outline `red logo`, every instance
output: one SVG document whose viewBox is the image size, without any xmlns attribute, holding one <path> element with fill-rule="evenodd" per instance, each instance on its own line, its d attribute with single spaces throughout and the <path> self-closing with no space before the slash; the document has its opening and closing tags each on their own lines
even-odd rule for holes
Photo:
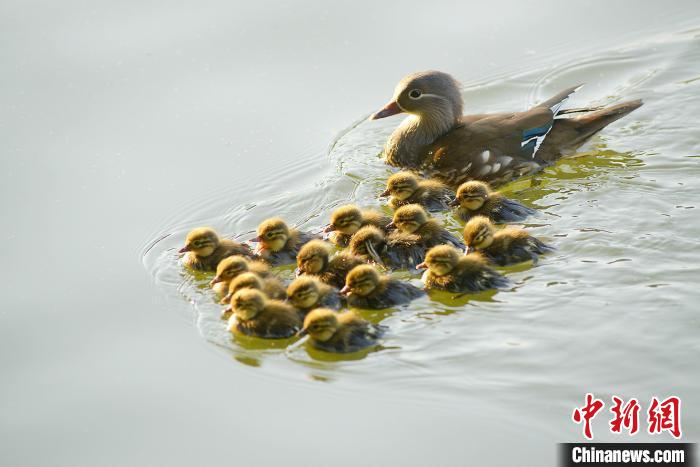
<svg viewBox="0 0 700 467">
<path fill-rule="evenodd" d="M 680 413 L 681 399 L 675 396 L 672 396 L 660 402 L 656 397 L 652 397 L 648 413 L 648 430 L 649 434 L 658 434 L 664 431 L 668 431 L 674 438 L 678 439 L 682 436 L 680 424 Z"/>
<path fill-rule="evenodd" d="M 613 413 L 614 417 L 610 422 L 610 429 L 612 433 L 621 433 L 622 428 L 626 429 L 630 435 L 636 434 L 639 428 L 639 413 L 640 407 L 636 398 L 630 399 L 623 407 L 623 400 L 613 394 L 612 399 L 614 404 L 609 411 Z"/>
<path fill-rule="evenodd" d="M 647 432 L 652 435 L 659 434 L 666 431 L 679 440 L 682 435 L 680 420 L 681 400 L 676 396 L 671 396 L 662 401 L 656 397 L 652 397 L 647 414 Z M 639 414 L 641 407 L 637 399 L 632 398 L 625 402 L 621 397 L 611 395 L 612 403 L 609 411 L 613 416 L 609 423 L 611 433 L 620 434 L 624 430 L 631 436 L 636 434 L 639 430 Z M 575 408 L 572 414 L 572 421 L 578 424 L 583 424 L 583 434 L 586 439 L 593 440 L 591 422 L 606 404 L 601 399 L 597 399 L 593 394 L 587 392 L 583 406 Z"/>
<path fill-rule="evenodd" d="M 580 408 L 575 408 L 572 417 L 573 421 L 578 424 L 582 422 L 584 423 L 583 432 L 584 436 L 589 440 L 593 439 L 593 436 L 590 424 L 591 421 L 604 406 L 604 401 L 594 398 L 593 394 L 587 392 L 585 399 L 586 402 L 584 406 Z"/>
</svg>

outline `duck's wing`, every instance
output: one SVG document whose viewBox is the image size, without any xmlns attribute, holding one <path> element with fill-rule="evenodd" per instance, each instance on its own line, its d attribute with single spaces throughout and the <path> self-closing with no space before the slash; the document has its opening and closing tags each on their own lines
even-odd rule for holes
<svg viewBox="0 0 700 467">
<path fill-rule="evenodd" d="M 422 296 L 426 293 L 423 290 L 416 287 L 409 283 L 397 280 L 393 280 L 389 285 L 387 292 L 388 301 L 387 302 L 388 306 L 393 306 L 406 304 L 413 300 Z"/>
<path fill-rule="evenodd" d="M 452 185 L 456 185 L 466 180 L 476 179 L 486 181 L 494 185 L 505 183 L 515 178 L 539 170 L 544 163 L 534 156 L 554 125 L 555 117 L 568 97 L 581 86 L 576 86 L 566 90 L 527 111 L 507 114 L 495 114 L 490 116 L 464 117 L 455 128 L 442 137 L 437 139 L 428 149 L 423 169 L 428 173 Z"/>
<path fill-rule="evenodd" d="M 529 128 L 524 129 L 521 144 L 525 154 L 530 154 L 534 157 L 542 143 L 553 127 L 554 120 L 561 111 L 563 105 L 571 95 L 580 89 L 583 85 L 577 85 L 563 91 L 535 107 L 535 109 L 548 109 L 552 116 L 551 120 L 542 126 Z"/>
<path fill-rule="evenodd" d="M 490 267 L 484 267 L 484 268 L 472 274 L 462 276 L 460 282 L 460 287 L 462 292 L 466 291 L 475 292 L 505 287 L 509 284 L 509 280 L 505 277 Z"/>
<path fill-rule="evenodd" d="M 438 233 L 436 237 L 434 242 L 429 246 L 433 246 L 445 244 L 451 245 L 460 250 L 464 250 L 465 248 L 463 241 L 444 228 L 441 228 Z"/>
<path fill-rule="evenodd" d="M 554 247 L 546 244 L 538 239 L 534 237 L 530 236 L 528 239 L 527 248 L 533 258 L 533 262 L 537 262 L 537 255 L 541 255 L 554 251 Z"/>
<path fill-rule="evenodd" d="M 383 336 L 388 328 L 385 326 L 377 325 L 367 322 L 362 322 L 352 326 L 345 339 L 346 345 L 344 350 L 347 352 L 351 352 L 358 351 L 365 348 L 374 346 L 378 343 L 377 340 Z"/>
<path fill-rule="evenodd" d="M 432 212 L 450 210 L 450 204 L 455 198 L 455 192 L 442 183 L 431 180 L 423 183 L 426 185 L 425 190 L 418 201 L 418 203 L 423 205 L 428 211 Z"/>
<path fill-rule="evenodd" d="M 530 216 L 537 214 L 537 210 L 524 205 L 518 201 L 503 197 L 502 197 L 494 207 L 491 217 L 492 221 L 497 223 L 506 222 L 516 222 L 521 221 Z"/>
<path fill-rule="evenodd" d="M 320 304 L 320 307 L 333 309 L 334 310 L 339 310 L 341 307 L 341 300 L 340 296 L 336 290 L 332 290 L 323 297 Z"/>
<path fill-rule="evenodd" d="M 339 253 L 330 259 L 326 272 L 321 275 L 323 281 L 335 287 L 342 288 L 345 283 L 345 279 L 350 270 L 359 265 L 364 263 L 361 258 L 345 253 Z"/>
<path fill-rule="evenodd" d="M 406 234 L 394 230 L 389 236 L 385 255 L 388 263 L 393 268 L 402 268 L 414 269 L 419 264 L 424 261 L 426 251 L 425 247 L 416 235 Z"/>
</svg>

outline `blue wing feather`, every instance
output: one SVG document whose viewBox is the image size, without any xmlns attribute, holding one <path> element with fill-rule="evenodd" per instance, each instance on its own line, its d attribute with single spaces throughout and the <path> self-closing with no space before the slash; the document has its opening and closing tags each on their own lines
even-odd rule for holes
<svg viewBox="0 0 700 467">
<path fill-rule="evenodd" d="M 525 130 L 522 135 L 521 146 L 523 153 L 528 154 L 534 157 L 538 149 L 553 126 L 554 120 L 552 122 L 546 125 Z M 559 113 L 563 105 L 574 92 L 578 91 L 582 85 L 566 90 L 562 98 L 558 99 L 553 102 L 549 100 L 549 106 L 554 118 Z"/>
</svg>

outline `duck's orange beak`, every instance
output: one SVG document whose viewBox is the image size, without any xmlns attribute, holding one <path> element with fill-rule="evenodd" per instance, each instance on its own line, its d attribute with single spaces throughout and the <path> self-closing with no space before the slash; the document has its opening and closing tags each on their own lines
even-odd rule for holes
<svg viewBox="0 0 700 467">
<path fill-rule="evenodd" d="M 423 262 L 416 265 L 416 269 L 428 269 L 428 264 L 427 266 L 426 262 Z"/>
<path fill-rule="evenodd" d="M 350 286 L 346 285 L 338 292 L 342 295 L 344 295 L 346 296 L 351 294 Z"/>
<path fill-rule="evenodd" d="M 385 227 L 387 231 L 394 230 L 397 228 L 395 223 L 393 221 L 388 224 L 387 223 L 386 227 Z"/>
<path fill-rule="evenodd" d="M 456 207 L 460 206 L 460 202 L 458 198 L 455 198 L 455 199 L 449 202 L 448 205 L 448 206 L 452 207 Z"/>
<path fill-rule="evenodd" d="M 384 190 L 379 196 L 381 198 L 390 196 L 391 193 L 389 189 Z"/>
<path fill-rule="evenodd" d="M 403 112 L 403 111 L 395 101 L 391 101 L 380 110 L 373 114 L 370 118 L 370 120 L 375 120 L 391 116 Z"/>
<path fill-rule="evenodd" d="M 222 281 L 222 278 L 219 276 L 215 276 L 210 282 L 210 286 L 212 286 Z"/>
<path fill-rule="evenodd" d="M 328 224 L 323 230 L 323 233 L 330 233 L 336 230 L 334 226 L 332 224 Z"/>
<path fill-rule="evenodd" d="M 187 252 L 191 250 L 192 249 L 188 246 L 185 246 L 178 250 L 178 253 L 182 254 Z"/>
</svg>

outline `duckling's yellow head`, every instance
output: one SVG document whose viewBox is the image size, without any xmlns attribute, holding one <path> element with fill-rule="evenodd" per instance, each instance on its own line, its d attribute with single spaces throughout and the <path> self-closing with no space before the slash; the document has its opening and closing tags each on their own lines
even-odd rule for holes
<svg viewBox="0 0 700 467">
<path fill-rule="evenodd" d="M 293 281 L 287 288 L 287 295 L 292 305 L 298 308 L 305 309 L 312 308 L 319 301 L 321 293 L 320 290 L 322 286 L 319 280 L 312 276 L 300 276 Z"/>
<path fill-rule="evenodd" d="M 364 297 L 370 294 L 376 289 L 380 282 L 380 274 L 373 266 L 365 264 L 366 265 L 358 265 L 349 272 L 346 278 L 346 283 L 341 292 L 347 295 L 353 294 Z"/>
<path fill-rule="evenodd" d="M 337 317 L 337 313 L 332 310 L 325 308 L 317 308 L 309 313 L 306 317 L 304 321 L 303 327 L 299 334 L 302 335 L 309 334 L 311 338 L 317 341 L 322 342 L 328 341 L 337 332 L 339 325 Z"/>
<path fill-rule="evenodd" d="M 260 313 L 265 308 L 265 296 L 261 291 L 253 289 L 241 289 L 232 296 L 230 304 L 233 311 L 238 318 L 242 320 L 248 320 L 252 319 Z"/>
<path fill-rule="evenodd" d="M 326 268 L 329 261 L 330 250 L 328 245 L 322 240 L 312 240 L 303 246 L 300 250 L 297 256 L 297 265 L 301 272 L 308 274 L 321 274 Z"/>
<path fill-rule="evenodd" d="M 240 290 L 245 289 L 251 289 L 262 290 L 263 286 L 262 281 L 259 276 L 254 273 L 250 272 L 243 272 L 236 277 L 229 283 L 229 287 L 228 292 L 231 296 Z"/>
<path fill-rule="evenodd" d="M 492 244 L 495 231 L 494 226 L 488 218 L 484 216 L 474 216 L 466 223 L 464 230 L 464 240 L 468 249 L 482 249 L 487 248 Z"/>
<path fill-rule="evenodd" d="M 284 221 L 280 218 L 271 218 L 262 222 L 258 227 L 257 232 L 258 236 L 257 240 L 262 244 L 263 249 L 273 252 L 278 252 L 284 248 L 290 236 L 290 232 L 288 227 Z"/>
<path fill-rule="evenodd" d="M 440 245 L 432 248 L 427 252 L 424 264 L 433 273 L 438 276 L 442 276 L 451 272 L 458 263 L 461 255 L 460 251 L 452 246 L 448 245 Z"/>
<path fill-rule="evenodd" d="M 200 227 L 190 231 L 186 237 L 185 246 L 179 250 L 179 253 L 191 252 L 200 257 L 206 257 L 211 255 L 215 251 L 219 244 L 220 240 L 216 231 L 209 227 Z"/>
<path fill-rule="evenodd" d="M 373 256 L 372 251 L 380 251 L 386 240 L 384 233 L 376 227 L 372 226 L 365 226 L 356 232 L 351 239 L 349 245 L 350 250 L 354 255 L 366 257 L 369 256 Z"/>
<path fill-rule="evenodd" d="M 387 181 L 387 187 L 386 191 L 382 193 L 382 196 L 388 196 L 390 195 L 395 198 L 402 201 L 412 196 L 418 188 L 419 184 L 419 180 L 413 173 L 404 171 L 392 175 Z"/>
<path fill-rule="evenodd" d="M 417 230 L 428 221 L 428 214 L 422 206 L 415 204 L 411 204 L 400 207 L 394 214 L 392 224 L 398 228 L 402 232 L 410 234 Z"/>
<path fill-rule="evenodd" d="M 471 211 L 480 209 L 486 201 L 491 193 L 489 185 L 481 181 L 474 180 L 466 182 L 459 186 L 456 195 L 456 202 L 463 208 Z"/>
<path fill-rule="evenodd" d="M 233 255 L 235 256 L 230 256 L 221 260 L 217 266 L 215 277 L 211 280 L 211 285 L 216 283 L 229 281 L 240 274 L 249 270 L 249 263 L 243 256 Z"/>
<path fill-rule="evenodd" d="M 363 220 L 362 211 L 355 205 L 346 205 L 338 208 L 332 213 L 329 230 L 333 231 L 337 231 L 347 235 L 353 235 L 361 228 Z"/>
</svg>

